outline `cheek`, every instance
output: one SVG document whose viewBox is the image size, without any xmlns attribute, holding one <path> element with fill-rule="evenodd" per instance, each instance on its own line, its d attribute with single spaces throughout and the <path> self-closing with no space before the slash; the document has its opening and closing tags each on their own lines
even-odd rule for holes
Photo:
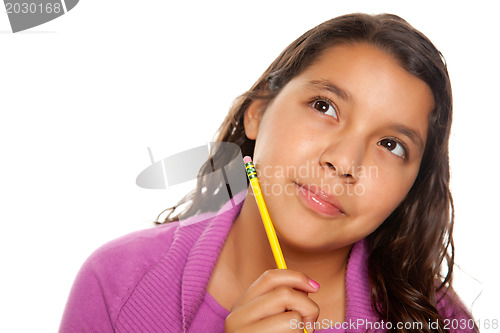
<svg viewBox="0 0 500 333">
<path fill-rule="evenodd" d="M 361 200 L 364 204 L 364 211 L 371 211 L 373 219 L 381 224 L 396 208 L 404 199 L 414 183 L 418 169 L 413 169 L 410 170 L 406 169 L 406 172 L 394 172 L 388 169 L 380 170 L 376 178 L 371 179 L 365 194 L 365 200 Z"/>
<path fill-rule="evenodd" d="M 290 156 L 299 154 L 304 147 L 308 146 L 309 139 L 307 133 L 311 131 L 304 130 L 303 124 L 297 121 L 297 111 L 286 105 L 281 105 L 276 102 L 273 107 L 266 110 L 260 125 L 256 140 L 255 154 L 254 159 L 260 160 L 272 161 L 276 162 L 275 165 L 279 165 L 285 163 L 285 159 L 290 159 Z"/>
</svg>

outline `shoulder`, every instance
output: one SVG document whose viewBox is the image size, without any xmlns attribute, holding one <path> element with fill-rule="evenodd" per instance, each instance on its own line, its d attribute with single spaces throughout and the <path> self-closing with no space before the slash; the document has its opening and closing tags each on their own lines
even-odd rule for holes
<svg viewBox="0 0 500 333">
<path fill-rule="evenodd" d="M 171 224 L 163 225 L 134 232 L 111 241 L 103 245 L 92 253 L 83 265 L 82 270 L 90 270 L 99 276 L 117 279 L 128 279 L 146 269 L 158 261 L 168 252 L 174 235 L 179 226 L 176 222 Z"/>
<path fill-rule="evenodd" d="M 183 316 L 187 318 L 187 314 L 180 312 L 197 308 L 198 294 L 202 294 L 220 249 L 235 218 L 241 208 L 241 201 L 232 200 L 217 212 L 205 213 L 190 217 L 180 222 L 171 223 L 131 233 L 103 245 L 88 258 L 80 270 L 70 293 L 61 324 L 61 332 L 87 331 L 110 332 L 120 327 L 129 328 L 128 324 L 142 325 L 144 331 L 155 331 L 148 326 L 166 325 L 171 328 L 174 319 L 176 324 L 181 325 Z M 151 312 L 151 308 L 157 309 Z"/>
<path fill-rule="evenodd" d="M 105 244 L 93 252 L 82 266 L 75 280 L 67 302 L 60 329 L 65 332 L 84 330 L 107 332 L 112 330 L 123 306 L 128 300 L 144 276 L 169 254 L 175 238 L 180 238 L 181 243 L 186 236 L 198 233 L 197 228 L 182 227 L 177 223 L 170 223 L 127 234 Z M 173 270 L 182 268 L 171 265 Z M 204 224 L 200 223 L 200 227 Z"/>
<path fill-rule="evenodd" d="M 126 297 L 144 275 L 162 261 L 162 265 L 168 264 L 168 269 L 174 271 L 182 270 L 182 258 L 187 257 L 192 244 L 198 239 L 209 223 L 211 219 L 198 219 L 197 223 L 187 225 L 183 223 L 175 222 L 157 226 L 128 234 L 107 243 L 99 248 L 90 256 L 82 267 L 82 271 L 91 272 L 94 277 L 98 278 L 103 291 L 112 291 L 116 295 L 109 295 L 114 299 Z M 178 258 L 178 260 L 165 260 L 168 258 Z"/>
</svg>

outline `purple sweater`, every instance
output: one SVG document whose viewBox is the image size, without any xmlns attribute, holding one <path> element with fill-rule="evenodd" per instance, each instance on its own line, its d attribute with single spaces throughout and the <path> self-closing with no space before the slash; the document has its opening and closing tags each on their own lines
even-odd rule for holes
<svg viewBox="0 0 500 333">
<path fill-rule="evenodd" d="M 180 223 L 173 223 L 135 232 L 104 245 L 90 256 L 81 269 L 72 288 L 61 323 L 60 332 L 205 332 L 224 332 L 224 317 L 230 313 L 218 304 L 205 290 L 224 242 L 234 220 L 241 211 L 244 192 L 234 199 L 240 204 L 235 205 L 230 202 L 216 215 L 207 213 L 189 219 Z M 365 332 L 364 327 L 352 323 L 375 323 L 380 321 L 371 306 L 367 272 L 367 253 L 364 240 L 353 245 L 348 263 L 346 277 L 346 326 L 340 332 Z M 468 315 L 446 297 L 437 306 L 443 318 L 469 319 Z M 339 330 L 325 330 L 321 332 L 339 332 Z"/>
</svg>

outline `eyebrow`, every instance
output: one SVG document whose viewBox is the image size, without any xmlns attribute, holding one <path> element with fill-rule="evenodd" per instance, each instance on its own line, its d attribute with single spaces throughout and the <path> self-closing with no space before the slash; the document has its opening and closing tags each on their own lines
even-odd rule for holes
<svg viewBox="0 0 500 333">
<path fill-rule="evenodd" d="M 308 86 L 315 89 L 319 88 L 325 90 L 326 90 L 338 96 L 344 100 L 348 102 L 352 100 L 350 94 L 336 85 L 330 81 L 328 80 L 323 79 L 319 80 L 313 80 L 309 82 L 308 81 L 307 87 Z"/>
<path fill-rule="evenodd" d="M 410 139 L 413 143 L 423 150 L 424 148 L 424 143 L 422 138 L 417 131 L 411 128 L 401 124 L 391 124 L 388 128 L 394 130 L 404 135 Z"/>
</svg>

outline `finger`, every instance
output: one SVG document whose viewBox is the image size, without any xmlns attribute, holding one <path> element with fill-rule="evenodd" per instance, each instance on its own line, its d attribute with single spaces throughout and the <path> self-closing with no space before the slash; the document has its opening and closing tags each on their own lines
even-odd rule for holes
<svg viewBox="0 0 500 333">
<path fill-rule="evenodd" d="M 299 291 L 287 286 L 280 286 L 267 293 L 257 297 L 237 308 L 231 313 L 233 321 L 246 325 L 262 320 L 268 317 L 284 313 L 286 311 L 296 313 L 300 315 L 300 322 L 305 323 L 314 323 L 317 319 L 319 315 L 319 306 L 313 300 L 309 298 L 305 292 Z"/>
<path fill-rule="evenodd" d="M 251 321 L 261 320 L 268 316 L 282 313 L 286 311 L 291 311 L 298 312 L 301 316 L 301 321 L 306 322 L 313 322 L 319 317 L 319 306 L 303 292 L 291 288 L 286 286 L 279 286 L 271 291 L 252 300 L 248 303 L 248 307 L 250 314 Z"/>
<path fill-rule="evenodd" d="M 239 325 L 237 328 L 239 333 L 252 333 L 256 332 L 263 333 L 282 333 L 297 332 L 304 333 L 304 329 L 298 327 L 303 327 L 298 323 L 302 322 L 301 316 L 298 312 L 294 311 L 289 311 L 280 313 L 252 323 Z M 225 330 L 227 332 L 231 332 L 236 329 L 226 325 Z M 314 330 L 308 330 L 307 333 L 312 333 Z"/>
<path fill-rule="evenodd" d="M 232 306 L 234 307 L 243 304 L 280 286 L 287 286 L 308 293 L 312 293 L 319 290 L 319 285 L 301 272 L 291 270 L 276 269 L 272 270 L 269 270 L 265 272 L 254 282 L 237 302 Z"/>
</svg>

